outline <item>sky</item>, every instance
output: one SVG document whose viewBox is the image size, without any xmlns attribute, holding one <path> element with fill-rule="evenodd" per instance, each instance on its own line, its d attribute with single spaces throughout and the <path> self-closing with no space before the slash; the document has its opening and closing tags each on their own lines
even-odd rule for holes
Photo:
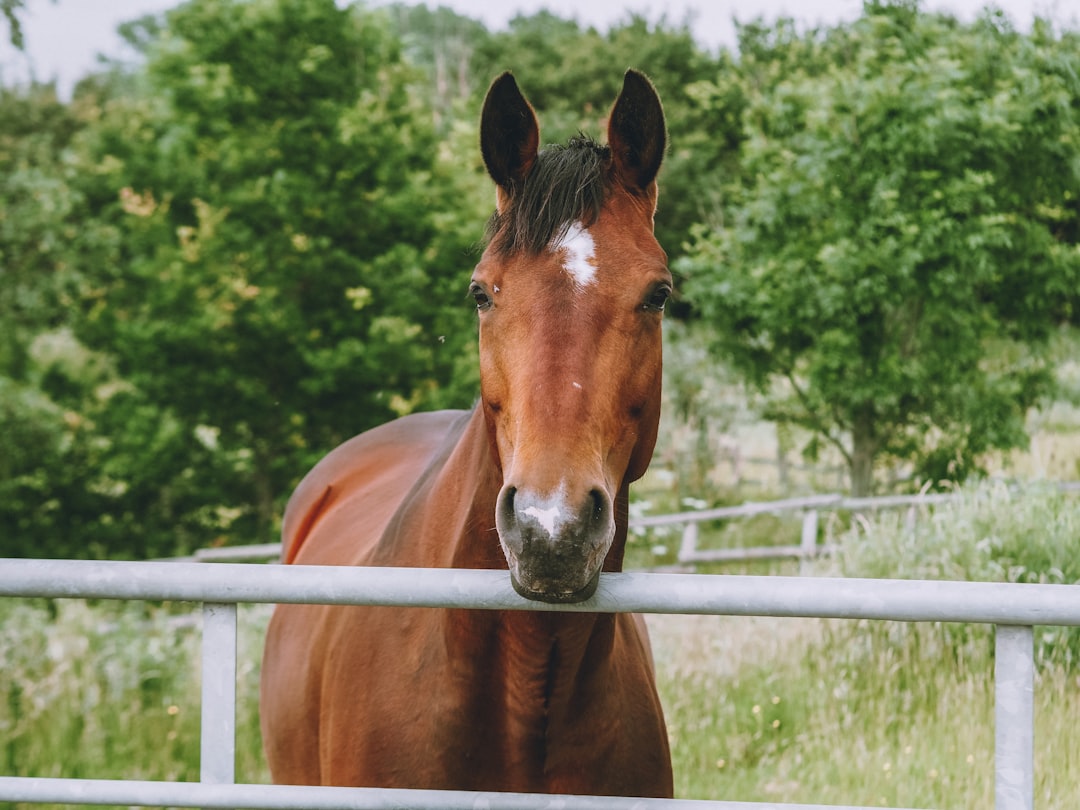
<svg viewBox="0 0 1080 810">
<path fill-rule="evenodd" d="M 462 14 L 480 19 L 491 29 L 501 29 L 516 13 L 534 13 L 542 8 L 602 29 L 625 18 L 633 11 L 655 21 L 665 16 L 670 23 L 688 22 L 698 41 L 709 47 L 730 46 L 734 41 L 733 19 L 748 20 L 761 16 L 768 20 L 787 15 L 807 24 L 832 24 L 857 18 L 862 6 L 861 0 L 644 0 L 469 0 L 429 0 L 429 5 L 445 5 Z M 27 52 L 21 55 L 10 46 L 5 23 L 0 19 L 0 78 L 3 82 L 22 81 L 31 75 L 41 81 L 57 80 L 62 95 L 68 95 L 74 82 L 93 68 L 100 53 L 112 57 L 125 57 L 123 44 L 114 31 L 119 23 L 175 6 L 181 0 L 28 0 L 22 15 Z M 1080 7 L 1075 0 L 995 0 L 997 4 L 1022 31 L 1027 29 L 1036 14 L 1076 28 Z M 966 20 L 974 19 L 987 0 L 924 0 L 923 7 L 929 10 L 946 10 Z"/>
</svg>

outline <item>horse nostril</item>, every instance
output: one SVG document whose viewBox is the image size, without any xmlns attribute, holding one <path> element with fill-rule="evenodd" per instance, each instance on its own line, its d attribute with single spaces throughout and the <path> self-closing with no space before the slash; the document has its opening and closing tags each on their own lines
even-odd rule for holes
<svg viewBox="0 0 1080 810">
<path fill-rule="evenodd" d="M 592 489 L 589 494 L 589 498 L 588 502 L 591 506 L 591 510 L 589 516 L 589 521 L 593 526 L 602 524 L 606 519 L 608 504 L 608 497 L 601 489 Z"/>
<path fill-rule="evenodd" d="M 517 491 L 516 487 L 506 486 L 499 500 L 497 516 L 499 521 L 504 528 L 508 528 L 514 525 L 516 521 L 515 500 Z"/>
</svg>

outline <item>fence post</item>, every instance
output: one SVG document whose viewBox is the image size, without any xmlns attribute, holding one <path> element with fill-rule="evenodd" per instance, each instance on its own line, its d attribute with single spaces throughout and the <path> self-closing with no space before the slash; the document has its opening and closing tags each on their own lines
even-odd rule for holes
<svg viewBox="0 0 1080 810">
<path fill-rule="evenodd" d="M 1033 640 L 1033 627 L 997 625 L 995 631 L 995 810 L 1033 810 L 1034 783 L 1033 772 L 1034 703 L 1033 698 L 1034 679 Z"/>
<path fill-rule="evenodd" d="M 904 525 L 906 534 L 909 538 L 913 538 L 915 536 L 917 527 L 917 509 L 915 505 L 910 505 L 905 516 Z"/>
<path fill-rule="evenodd" d="M 817 552 L 817 542 L 819 523 L 819 512 L 815 509 L 811 509 L 804 512 L 802 522 L 800 545 L 800 573 L 806 574 L 809 570 L 809 564 Z"/>
<path fill-rule="evenodd" d="M 204 603 L 203 608 L 202 660 L 201 742 L 200 781 L 205 783 L 230 784 L 235 782 L 236 694 L 237 629 L 237 607 L 235 603 Z"/>
<path fill-rule="evenodd" d="M 687 561 L 693 557 L 697 549 L 698 533 L 698 523 L 695 521 L 688 521 L 685 525 L 682 535 L 681 544 L 678 556 L 680 561 Z"/>
</svg>

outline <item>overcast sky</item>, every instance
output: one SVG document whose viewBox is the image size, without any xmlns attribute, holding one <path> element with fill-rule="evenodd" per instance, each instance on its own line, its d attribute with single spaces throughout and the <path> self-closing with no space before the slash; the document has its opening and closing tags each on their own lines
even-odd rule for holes
<svg viewBox="0 0 1080 810">
<path fill-rule="evenodd" d="M 745 21 L 761 15 L 769 20 L 788 15 L 807 23 L 832 23 L 857 17 L 862 6 L 861 0 L 633 0 L 626 2 L 610 0 L 437 0 L 428 4 L 449 6 L 462 14 L 482 19 L 492 29 L 502 28 L 516 13 L 532 13 L 544 7 L 561 16 L 575 18 L 581 23 L 603 28 L 626 17 L 631 12 L 642 13 L 653 21 L 665 15 L 669 21 L 677 23 L 689 18 L 696 37 L 707 46 L 730 45 L 734 39 L 733 17 Z M 22 15 L 28 54 L 17 54 L 9 44 L 5 24 L 0 20 L 0 78 L 6 83 L 29 76 L 29 69 L 41 81 L 57 78 L 65 95 L 78 78 L 93 68 L 98 54 L 123 57 L 122 45 L 115 32 L 118 23 L 178 5 L 177 0 L 30 0 Z M 1080 7 L 1075 0 L 997 0 L 996 5 L 1004 10 L 1017 26 L 1026 30 L 1036 13 L 1075 28 Z M 985 0 L 924 0 L 924 8 L 948 10 L 964 19 L 972 19 L 985 4 Z"/>
</svg>

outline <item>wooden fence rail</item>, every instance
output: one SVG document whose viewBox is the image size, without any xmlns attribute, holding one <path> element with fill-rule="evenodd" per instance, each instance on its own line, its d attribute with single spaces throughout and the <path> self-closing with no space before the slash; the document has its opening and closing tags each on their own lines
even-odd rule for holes
<svg viewBox="0 0 1080 810">
<path fill-rule="evenodd" d="M 677 560 L 680 565 L 693 565 L 699 563 L 786 559 L 807 559 L 832 550 L 831 546 L 818 543 L 821 513 L 841 511 L 864 513 L 887 509 L 907 508 L 909 525 L 913 529 L 918 509 L 955 501 L 963 496 L 955 493 L 934 493 L 869 497 L 851 497 L 833 493 L 759 502 L 666 514 L 631 517 L 630 530 L 674 526 L 683 526 Z M 799 544 L 715 549 L 698 548 L 700 524 L 713 521 L 743 519 L 761 515 L 801 513 L 802 525 Z M 180 561 L 213 562 L 238 562 L 274 559 L 280 555 L 280 543 L 201 549 Z M 1064 492 L 1080 492 L 1080 482 L 1062 482 L 1054 485 Z"/>
</svg>

